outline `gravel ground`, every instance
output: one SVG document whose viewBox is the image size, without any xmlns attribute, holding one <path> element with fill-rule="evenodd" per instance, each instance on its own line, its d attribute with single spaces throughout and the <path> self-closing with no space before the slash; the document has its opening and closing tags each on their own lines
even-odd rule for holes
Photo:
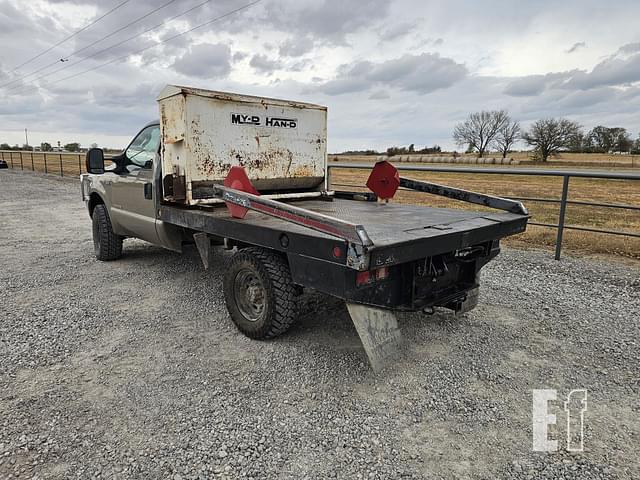
<svg viewBox="0 0 640 480">
<path fill-rule="evenodd" d="M 180 255 L 134 240 L 125 241 L 125 255 L 119 262 L 101 263 L 93 258 L 90 223 L 80 199 L 78 182 L 6 170 L 0 173 L 0 478 L 388 478 L 434 478 L 577 479 L 640 478 L 640 268 L 634 264 L 569 258 L 556 263 L 549 252 L 506 250 L 485 269 L 481 305 L 460 318 L 443 312 L 430 316 L 414 314 L 399 316 L 407 347 L 394 366 L 378 377 L 370 371 L 355 331 L 342 303 L 316 293 L 302 296 L 300 319 L 288 334 L 271 342 L 250 341 L 235 330 L 225 310 L 221 290 L 221 267 L 205 273 L 193 248 Z M 549 406 L 558 416 L 559 453 L 533 453 L 531 435 L 532 388 L 556 388 L 560 399 Z M 584 453 L 571 454 L 564 451 L 564 417 L 561 402 L 573 388 L 588 388 Z M 215 262 L 222 266 L 229 253 L 216 252 Z"/>
</svg>

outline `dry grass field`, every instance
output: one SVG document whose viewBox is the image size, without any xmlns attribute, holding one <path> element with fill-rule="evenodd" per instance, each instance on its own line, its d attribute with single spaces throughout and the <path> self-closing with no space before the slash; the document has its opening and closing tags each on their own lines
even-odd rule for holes
<svg viewBox="0 0 640 480">
<path fill-rule="evenodd" d="M 640 167 L 640 155 L 599 154 L 595 153 L 590 154 L 572 153 L 562 153 L 548 160 L 550 164 L 582 165 L 603 164 L 622 167 Z M 515 160 L 528 161 L 532 161 L 530 152 L 513 152 L 508 156 Z"/>
<path fill-rule="evenodd" d="M 562 178 L 524 176 L 440 173 L 426 172 L 402 172 L 404 176 L 507 197 L 561 198 Z M 640 206 L 640 185 L 638 181 L 626 181 L 571 178 L 568 199 L 575 200 L 624 204 Z M 567 205 L 566 224 L 572 225 L 640 233 L 640 211 L 576 205 Z M 614 254 L 640 260 L 640 238 L 633 238 L 578 231 L 565 230 L 563 249 L 578 251 L 582 253 Z M 506 244 L 551 248 L 555 245 L 556 229 L 529 225 L 526 233 L 507 239 Z M 468 204 L 422 193 L 400 190 L 393 201 L 452 208 L 469 208 Z M 364 185 L 369 172 L 365 170 L 345 169 L 332 169 L 331 182 L 335 188 L 358 190 Z M 534 222 L 556 224 L 558 220 L 559 204 L 531 202 L 526 203 Z"/>
<path fill-rule="evenodd" d="M 525 151 L 519 152 L 511 152 L 507 157 L 519 161 L 521 165 L 547 167 L 545 168 L 562 166 L 569 167 L 583 167 L 622 168 L 640 168 L 640 155 L 596 154 L 566 153 L 562 153 L 550 158 L 547 163 L 534 162 L 531 156 L 531 152 Z M 330 154 L 330 160 L 369 162 L 376 158 L 375 156 L 359 155 L 352 155 Z M 424 157 L 450 157 L 451 153 L 441 153 L 443 154 L 423 155 L 416 155 Z M 501 155 L 495 152 L 491 152 L 485 155 L 485 158 L 489 159 L 493 158 L 500 159 Z M 469 158 L 475 158 L 476 154 L 459 154 L 460 157 Z"/>
<path fill-rule="evenodd" d="M 421 172 L 404 172 L 404 176 L 416 178 L 502 196 L 560 198 L 562 185 L 561 177 L 542 177 L 499 175 L 468 175 Z M 607 181 L 571 178 L 569 198 L 575 200 L 625 204 L 640 206 L 640 184 L 636 181 Z M 640 238 L 633 238 L 577 231 L 565 230 L 563 248 L 583 253 L 614 254 L 640 260 Z M 606 229 L 640 232 L 640 211 L 568 205 L 566 224 Z M 548 164 L 536 164 L 534 168 L 574 167 L 602 169 L 603 163 L 614 169 L 621 160 L 631 161 L 633 157 L 618 155 L 584 155 L 564 154 Z M 84 171 L 84 154 L 47 153 L 47 173 L 60 175 L 61 165 L 64 176 L 73 177 Z M 551 228 L 529 226 L 527 232 L 507 240 L 506 244 L 551 248 L 555 245 L 556 231 Z M 5 152 L 0 156 L 16 169 L 45 171 L 44 154 L 39 152 Z M 394 201 L 458 208 L 470 208 L 466 204 L 416 192 L 400 191 Z M 362 170 L 332 169 L 331 178 L 334 186 L 349 185 L 351 189 L 363 188 L 369 171 Z M 525 202 L 531 213 L 534 222 L 557 224 L 559 204 Z M 372 163 L 376 157 L 368 156 L 337 156 L 340 161 Z M 331 154 L 330 164 L 336 156 Z"/>
</svg>

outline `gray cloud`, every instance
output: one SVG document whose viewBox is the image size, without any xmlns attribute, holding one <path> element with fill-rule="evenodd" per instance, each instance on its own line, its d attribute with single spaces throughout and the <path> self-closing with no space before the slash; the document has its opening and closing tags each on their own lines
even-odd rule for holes
<svg viewBox="0 0 640 480">
<path fill-rule="evenodd" d="M 404 22 L 400 22 L 390 26 L 380 33 L 380 42 L 387 42 L 392 41 L 409 34 L 416 27 L 417 21 L 406 21 Z"/>
<path fill-rule="evenodd" d="M 358 0 L 285 0 L 287 1 L 270 2 L 265 7 L 265 14 L 261 21 L 281 31 L 292 32 L 298 35 L 308 35 L 314 38 L 337 44 L 345 44 L 347 34 L 356 32 L 388 16 L 390 4 L 389 0 L 369 0 L 365 2 Z"/>
<path fill-rule="evenodd" d="M 281 44 L 279 48 L 279 52 L 280 56 L 291 57 L 298 57 L 303 55 L 309 52 L 313 49 L 314 45 L 313 39 L 307 36 L 301 37 L 291 37 L 286 40 Z"/>
<path fill-rule="evenodd" d="M 438 54 L 424 53 L 420 55 L 407 54 L 399 58 L 375 64 L 371 62 L 359 62 L 351 66 L 343 65 L 336 79 L 326 82 L 320 89 L 326 93 L 334 95 L 365 90 L 376 85 L 384 85 L 421 94 L 429 93 L 439 89 L 446 88 L 459 81 L 466 76 L 468 72 L 465 66 L 456 62 L 449 58 L 442 57 Z"/>
<path fill-rule="evenodd" d="M 371 86 L 370 82 L 364 78 L 360 77 L 347 77 L 343 78 L 339 78 L 328 82 L 316 88 L 316 91 L 319 91 L 329 95 L 339 95 L 358 92 L 366 90 Z"/>
<path fill-rule="evenodd" d="M 21 33 L 28 29 L 39 28 L 45 29 L 49 31 L 51 35 L 58 35 L 61 30 L 59 26 L 53 20 L 49 15 L 30 15 L 23 9 L 16 8 L 13 4 L 7 1 L 0 3 L 0 25 L 2 25 L 2 34 L 10 34 Z M 46 44 L 46 39 L 33 38 L 33 42 L 39 44 Z"/>
<path fill-rule="evenodd" d="M 619 48 L 618 53 L 626 54 L 630 54 L 640 52 L 640 42 L 634 42 L 636 43 L 632 43 L 626 44 Z"/>
<path fill-rule="evenodd" d="M 376 91 L 371 94 L 368 98 L 371 100 L 382 100 L 391 98 L 390 94 L 388 92 L 384 91 Z"/>
<path fill-rule="evenodd" d="M 598 63 L 591 71 L 579 70 L 574 70 L 566 72 L 551 73 L 543 75 L 532 75 L 520 77 L 510 82 L 504 89 L 504 93 L 511 96 L 532 96 L 539 95 L 547 90 L 557 88 L 566 91 L 577 90 L 587 90 L 599 87 L 627 86 L 640 81 L 640 53 L 634 53 L 629 56 L 621 56 L 619 52 L 630 53 L 640 50 L 640 44 L 629 44 L 620 48 L 617 53 Z"/>
<path fill-rule="evenodd" d="M 190 48 L 187 54 L 173 62 L 173 67 L 176 71 L 185 75 L 203 78 L 217 78 L 226 77 L 229 73 L 231 69 L 231 56 L 230 49 L 227 45 L 221 44 L 200 44 Z"/>
<path fill-rule="evenodd" d="M 606 86 L 625 85 L 640 81 L 640 54 L 635 54 L 628 58 L 619 58 L 614 56 L 604 60 L 596 65 L 591 72 L 579 71 L 571 79 L 566 82 L 565 87 L 570 88 L 588 89 L 600 86 Z"/>
<path fill-rule="evenodd" d="M 249 56 L 250 55 L 246 52 L 241 51 L 237 51 L 233 54 L 232 58 L 234 62 L 238 62 L 243 60 Z"/>
<path fill-rule="evenodd" d="M 140 57 L 119 62 L 63 82 L 52 83 L 57 79 L 133 52 L 240 6 L 237 0 L 215 0 L 183 18 L 71 68 L 37 82 L 41 87 L 0 91 L 0 140 L 19 143 L 25 125 L 32 131 L 87 133 L 129 136 L 158 112 L 155 97 L 164 84 L 177 82 L 211 89 L 214 77 L 215 88 L 252 94 L 289 98 L 327 104 L 330 110 L 329 137 L 330 149 L 384 147 L 393 144 L 451 144 L 451 127 L 473 110 L 505 108 L 523 124 L 547 116 L 569 116 L 589 128 L 596 124 L 624 125 L 635 133 L 640 129 L 640 42 L 625 43 L 640 10 L 638 2 L 626 1 L 624 8 L 609 10 L 607 20 L 611 28 L 601 31 L 589 11 L 594 0 L 560 2 L 497 3 L 459 0 L 444 3 L 409 0 L 288 0 L 266 1 L 212 25 L 145 51 Z M 17 75 L 9 70 L 90 21 L 70 21 L 79 11 L 97 18 L 115 4 L 93 0 L 42 0 L 36 3 L 17 0 L 0 0 L 0 43 L 3 47 L 0 68 L 0 84 Z M 162 4 L 156 0 L 135 0 L 20 71 L 24 74 L 98 39 Z M 197 4 L 199 0 L 176 0 L 172 4 L 79 56 L 97 52 Z M 550 63 L 541 55 L 510 61 L 523 53 L 513 46 L 518 39 L 540 49 L 548 48 L 550 37 L 563 48 L 550 53 Z M 563 58 L 581 69 L 553 72 L 548 66 Z M 415 122 L 392 122 L 409 114 Z M 446 56 L 435 55 L 445 40 Z M 602 47 L 616 53 L 602 59 Z M 516 75 L 525 69 L 539 75 Z M 582 40 L 571 47 L 579 30 Z M 571 49 L 578 55 L 564 55 Z M 499 76 L 503 70 L 513 76 Z"/>
<path fill-rule="evenodd" d="M 567 51 L 567 53 L 573 53 L 577 51 L 586 47 L 586 42 L 582 41 L 581 42 L 577 42 L 572 45 Z"/>
<path fill-rule="evenodd" d="M 307 59 L 301 59 L 296 61 L 288 63 L 287 68 L 288 70 L 294 72 L 300 72 L 313 70 L 312 60 Z"/>
<path fill-rule="evenodd" d="M 546 87 L 547 83 L 545 75 L 532 75 L 517 79 L 508 84 L 504 91 L 507 95 L 516 96 L 530 96 L 537 95 L 543 92 Z"/>
<path fill-rule="evenodd" d="M 278 69 L 282 68 L 282 62 L 277 59 L 270 58 L 263 54 L 255 54 L 251 59 L 249 63 L 256 71 L 269 75 Z"/>
<path fill-rule="evenodd" d="M 508 95 L 517 97 L 522 96 L 532 96 L 541 94 L 545 89 L 559 86 L 576 72 L 571 72 L 551 73 L 543 75 L 532 75 L 520 77 L 510 82 L 504 89 L 504 93 Z"/>
</svg>

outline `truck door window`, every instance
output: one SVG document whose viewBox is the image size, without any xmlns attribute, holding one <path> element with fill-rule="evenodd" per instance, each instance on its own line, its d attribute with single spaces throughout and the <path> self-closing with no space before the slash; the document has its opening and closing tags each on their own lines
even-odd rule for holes
<svg viewBox="0 0 640 480">
<path fill-rule="evenodd" d="M 155 156 L 158 151 L 160 143 L 160 129 L 158 125 L 150 126 L 141 131 L 126 150 L 126 155 L 129 161 L 136 165 L 143 167 L 150 161 L 154 160 Z"/>
</svg>

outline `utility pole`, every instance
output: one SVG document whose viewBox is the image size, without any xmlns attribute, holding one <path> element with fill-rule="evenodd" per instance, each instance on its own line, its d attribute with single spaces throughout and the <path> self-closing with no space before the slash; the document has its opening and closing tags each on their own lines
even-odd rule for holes
<svg viewBox="0 0 640 480">
<path fill-rule="evenodd" d="M 28 138 L 27 133 L 27 128 L 25 128 L 25 138 L 26 146 L 29 146 Z"/>
</svg>

